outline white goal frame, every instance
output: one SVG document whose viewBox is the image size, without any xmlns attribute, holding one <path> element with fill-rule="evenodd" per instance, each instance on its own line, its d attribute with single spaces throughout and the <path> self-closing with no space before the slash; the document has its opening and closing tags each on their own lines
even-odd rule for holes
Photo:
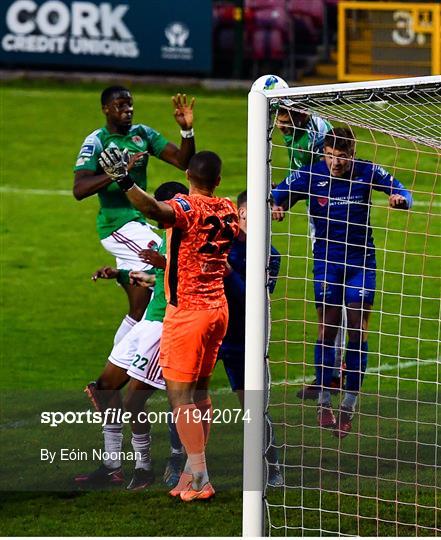
<svg viewBox="0 0 441 540">
<path fill-rule="evenodd" d="M 270 190 L 269 167 L 270 155 L 269 132 L 269 104 L 271 98 L 308 96 L 338 92 L 342 95 L 355 90 L 386 89 L 441 83 L 441 76 L 432 76 L 387 80 L 302 87 L 263 91 L 251 90 L 248 96 L 247 208 L 247 261 L 245 367 L 245 410 L 249 412 L 251 422 L 244 424 L 243 511 L 243 536 L 248 537 L 262 536 L 264 532 L 264 459 L 266 359 L 269 338 L 268 333 L 269 303 L 266 285 L 267 281 L 267 266 L 269 254 L 270 222 L 270 209 L 269 202 Z"/>
</svg>

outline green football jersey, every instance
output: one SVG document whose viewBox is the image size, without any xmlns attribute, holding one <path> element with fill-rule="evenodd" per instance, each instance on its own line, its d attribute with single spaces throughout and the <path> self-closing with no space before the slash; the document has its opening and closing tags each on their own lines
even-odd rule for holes
<svg viewBox="0 0 441 540">
<path fill-rule="evenodd" d="M 145 315 L 145 320 L 162 322 L 165 315 L 166 306 L 167 304 L 165 295 L 164 284 L 165 270 L 159 268 L 153 269 L 147 271 L 148 274 L 154 274 L 156 278 L 152 297 L 148 305 Z M 121 285 L 129 284 L 130 280 L 129 274 L 131 270 L 120 269 L 117 280 Z M 166 254 L 166 234 L 164 231 L 161 245 L 159 249 L 159 253 L 165 256 Z"/>
<path fill-rule="evenodd" d="M 317 116 L 311 116 L 306 126 L 300 129 L 295 129 L 293 134 L 282 135 L 289 154 L 289 164 L 290 170 L 296 170 L 303 166 L 311 165 L 321 159 L 323 151 L 323 144 L 326 133 L 332 128 L 331 124 L 327 121 Z"/>
<path fill-rule="evenodd" d="M 115 146 L 121 149 L 127 148 L 131 154 L 147 151 L 147 155 L 140 159 L 131 170 L 130 175 L 139 187 L 145 190 L 147 182 L 147 168 L 149 154 L 159 157 L 168 142 L 160 133 L 145 125 L 137 124 L 132 126 L 126 135 L 110 133 L 105 127 L 96 130 L 86 137 L 78 155 L 74 171 L 89 170 L 100 174 L 104 173 L 98 162 L 101 152 L 108 147 Z M 97 229 L 100 239 L 106 238 L 129 221 L 137 221 L 146 222 L 143 214 L 133 207 L 125 195 L 119 188 L 115 181 L 98 191 L 100 209 L 97 218 Z"/>
<path fill-rule="evenodd" d="M 146 320 L 162 322 L 165 315 L 166 306 L 167 304 L 165 295 L 164 284 L 165 270 L 157 267 L 155 270 L 156 279 L 154 289 L 153 296 L 148 305 L 145 317 Z M 159 249 L 159 253 L 165 256 L 166 254 L 166 234 L 164 231 L 161 245 Z"/>
</svg>

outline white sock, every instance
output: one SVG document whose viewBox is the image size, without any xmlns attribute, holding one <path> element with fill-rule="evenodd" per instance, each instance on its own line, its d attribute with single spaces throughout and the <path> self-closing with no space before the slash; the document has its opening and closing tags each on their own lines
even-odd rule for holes
<svg viewBox="0 0 441 540">
<path fill-rule="evenodd" d="M 188 457 L 187 459 L 184 468 L 183 472 L 187 474 L 192 474 L 192 472 L 189 460 L 188 461 Z"/>
<path fill-rule="evenodd" d="M 205 456 L 205 452 L 197 454 L 189 454 L 187 461 L 191 468 L 193 480 L 192 481 L 192 487 L 196 490 L 200 490 L 205 484 L 209 482 L 208 472 L 206 466 Z"/>
<path fill-rule="evenodd" d="M 318 404 L 321 405 L 330 405 L 331 401 L 330 391 L 326 390 L 323 390 L 319 392 L 318 400 Z"/>
<path fill-rule="evenodd" d="M 134 450 L 136 457 L 136 462 L 135 469 L 142 469 L 149 470 L 152 468 L 150 451 L 151 445 L 151 437 L 149 433 L 142 434 L 138 434 L 132 433 L 132 446 Z"/>
<path fill-rule="evenodd" d="M 104 448 L 105 452 L 110 454 L 109 459 L 104 459 L 103 461 L 104 465 L 110 468 L 117 468 L 121 467 L 121 461 L 120 457 L 122 448 L 123 437 L 122 428 L 123 428 L 122 424 L 110 424 L 103 427 L 104 443 Z"/>
<path fill-rule="evenodd" d="M 357 401 L 358 397 L 357 393 L 348 392 L 344 392 L 344 397 L 341 404 L 343 408 L 349 409 L 352 411 L 354 411 Z"/>
<path fill-rule="evenodd" d="M 132 318 L 128 315 L 126 315 L 118 328 L 114 337 L 114 345 L 121 341 L 124 336 L 139 322 Z"/>
</svg>

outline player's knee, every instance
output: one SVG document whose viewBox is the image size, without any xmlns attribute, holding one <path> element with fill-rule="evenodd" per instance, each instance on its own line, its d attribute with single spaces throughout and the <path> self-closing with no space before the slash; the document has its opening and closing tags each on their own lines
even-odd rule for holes
<svg viewBox="0 0 441 540">
<path fill-rule="evenodd" d="M 318 337 L 319 341 L 324 342 L 333 342 L 335 339 L 337 334 L 338 328 L 333 328 L 335 327 L 323 325 L 319 330 L 319 335 Z"/>
<path fill-rule="evenodd" d="M 108 376 L 108 374 L 102 374 L 96 382 L 97 389 L 101 391 L 114 392 L 119 390 L 121 386 L 121 381 L 114 377 Z"/>
<path fill-rule="evenodd" d="M 348 328 L 347 330 L 348 334 L 349 342 L 357 345 L 357 347 L 360 347 L 363 340 L 363 331 L 359 328 Z"/>
</svg>

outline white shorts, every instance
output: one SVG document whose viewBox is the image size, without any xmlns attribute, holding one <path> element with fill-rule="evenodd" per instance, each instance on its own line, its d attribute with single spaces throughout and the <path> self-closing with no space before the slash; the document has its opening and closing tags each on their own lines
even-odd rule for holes
<svg viewBox="0 0 441 540">
<path fill-rule="evenodd" d="M 113 348 L 109 357 L 110 362 L 119 367 L 126 370 L 129 376 L 156 388 L 165 390 L 165 382 L 162 376 L 162 370 L 159 364 L 159 348 L 162 331 L 163 322 L 155 321 L 150 321 L 143 319 L 136 324 Z"/>
<path fill-rule="evenodd" d="M 127 223 L 109 236 L 101 240 L 102 246 L 116 258 L 116 264 L 118 269 L 131 270 L 147 270 L 151 268 L 151 265 L 145 263 L 137 256 L 140 250 L 154 247 L 154 243 L 158 248 L 161 243 L 161 239 L 153 230 L 149 224 L 132 221 Z"/>
</svg>

